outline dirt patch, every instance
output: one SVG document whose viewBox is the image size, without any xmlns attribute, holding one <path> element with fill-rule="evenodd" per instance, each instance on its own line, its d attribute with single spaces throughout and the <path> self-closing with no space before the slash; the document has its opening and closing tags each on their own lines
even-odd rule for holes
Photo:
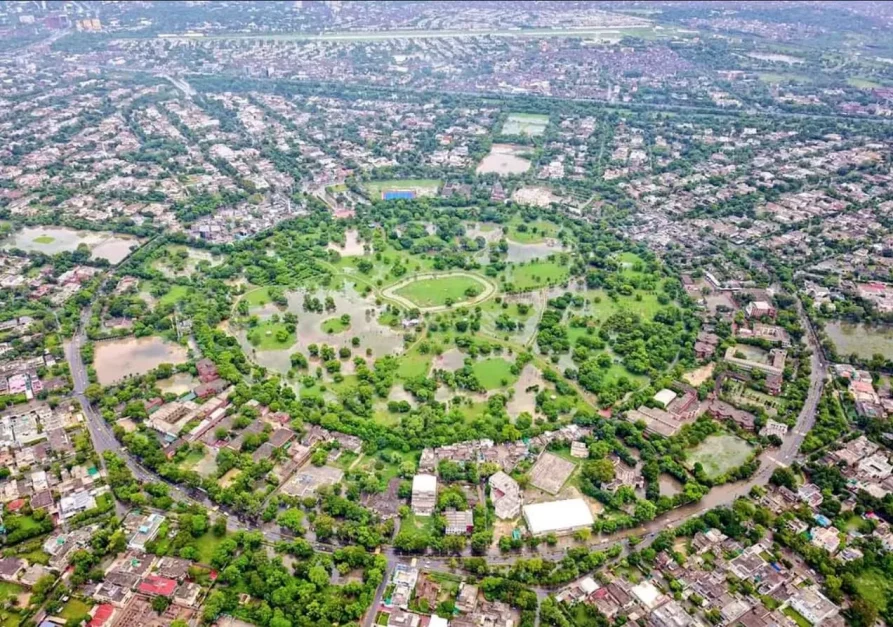
<svg viewBox="0 0 893 627">
<path fill-rule="evenodd" d="M 691 385 L 697 387 L 712 377 L 715 367 L 715 363 L 711 362 L 703 366 L 684 374 L 683 379 Z"/>
<path fill-rule="evenodd" d="M 134 421 L 129 418 L 123 418 L 118 420 L 116 424 L 122 427 L 126 433 L 131 433 L 137 430 L 138 426 Z"/>
<path fill-rule="evenodd" d="M 328 244 L 327 249 L 336 251 L 344 257 L 361 256 L 365 255 L 364 244 L 359 238 L 358 230 L 352 229 L 345 232 L 345 243 L 343 247 L 332 243 Z"/>
<path fill-rule="evenodd" d="M 532 486 L 551 494 L 557 494 L 576 468 L 574 463 L 547 452 L 542 455 L 530 471 L 530 482 Z"/>
</svg>

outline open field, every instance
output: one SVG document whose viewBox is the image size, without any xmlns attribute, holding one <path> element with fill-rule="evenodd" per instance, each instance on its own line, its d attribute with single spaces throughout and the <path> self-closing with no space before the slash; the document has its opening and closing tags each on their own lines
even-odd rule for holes
<svg viewBox="0 0 893 627">
<path fill-rule="evenodd" d="M 496 286 L 481 276 L 462 271 L 453 271 L 444 273 L 417 275 L 403 279 L 383 290 L 383 296 L 409 309 L 419 308 L 423 311 L 436 311 L 451 305 L 455 306 L 475 304 L 489 299 L 496 290 Z M 474 293 L 468 292 L 469 288 Z"/>
<path fill-rule="evenodd" d="M 506 234 L 507 239 L 523 244 L 531 244 L 544 242 L 548 238 L 555 238 L 560 230 L 558 225 L 550 221 L 542 220 L 537 220 L 531 223 L 524 222 L 519 219 L 516 219 L 509 222 Z"/>
<path fill-rule="evenodd" d="M 478 380 L 487 390 L 491 390 L 509 386 L 519 377 L 511 372 L 512 364 L 501 358 L 491 358 L 484 360 L 475 362 L 473 366 L 473 370 Z"/>
<path fill-rule="evenodd" d="M 517 135 L 538 136 L 543 134 L 549 123 L 549 116 L 539 114 L 517 113 L 510 113 L 500 132 L 505 135 Z"/>
<path fill-rule="evenodd" d="M 893 583 L 887 579 L 884 573 L 876 569 L 870 569 L 859 574 L 855 581 L 855 586 L 859 595 L 873 604 L 881 611 L 886 610 L 888 593 L 893 589 Z"/>
<path fill-rule="evenodd" d="M 438 278 L 430 278 L 417 280 L 397 289 L 396 293 L 420 307 L 442 306 L 472 299 L 482 292 L 481 282 L 467 275 L 457 275 Z"/>
<path fill-rule="evenodd" d="M 505 277 L 505 283 L 512 286 L 514 291 L 524 291 L 563 283 L 570 277 L 570 271 L 568 267 L 553 261 L 535 261 L 521 265 L 513 265 L 507 271 Z"/>
<path fill-rule="evenodd" d="M 824 324 L 824 330 L 833 343 L 838 354 L 843 355 L 855 354 L 865 359 L 869 359 L 877 352 L 887 356 L 893 355 L 893 325 L 872 325 L 861 323 L 857 324 L 834 321 Z"/>
<path fill-rule="evenodd" d="M 694 449 L 688 452 L 688 466 L 693 467 L 697 462 L 702 465 L 707 476 L 711 478 L 716 478 L 741 465 L 749 458 L 753 449 L 748 443 L 735 435 L 727 434 L 719 434 L 710 436 Z"/>
<path fill-rule="evenodd" d="M 158 299 L 158 304 L 163 305 L 173 305 L 185 299 L 188 295 L 190 287 L 182 285 L 172 285 L 166 293 Z"/>
<path fill-rule="evenodd" d="M 252 345 L 259 350 L 283 350 L 293 345 L 296 341 L 295 333 L 288 333 L 285 323 L 268 320 L 261 323 L 248 331 L 248 338 Z"/>
<path fill-rule="evenodd" d="M 328 334 L 336 334 L 344 332 L 350 329 L 350 322 L 344 323 L 339 316 L 322 321 L 322 331 Z"/>
<path fill-rule="evenodd" d="M 476 169 L 477 174 L 495 173 L 501 175 L 522 174 L 530 169 L 531 165 L 530 159 L 519 156 L 530 151 L 526 147 L 509 144 L 493 144 L 490 153 L 484 157 Z"/>
</svg>

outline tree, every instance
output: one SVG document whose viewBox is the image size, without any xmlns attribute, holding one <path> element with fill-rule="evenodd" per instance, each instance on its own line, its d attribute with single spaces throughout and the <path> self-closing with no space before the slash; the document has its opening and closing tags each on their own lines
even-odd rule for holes
<svg viewBox="0 0 893 627">
<path fill-rule="evenodd" d="M 599 484 L 604 484 L 609 483 L 615 479 L 615 469 L 613 464 L 610 459 L 604 458 L 587 462 L 583 468 L 583 476 L 593 482 Z"/>
<path fill-rule="evenodd" d="M 161 595 L 157 595 L 152 599 L 151 604 L 152 608 L 160 615 L 168 608 L 171 602 L 169 598 L 165 596 Z"/>
<path fill-rule="evenodd" d="M 869 601 L 858 596 L 852 603 L 848 611 L 849 617 L 848 624 L 854 627 L 871 627 L 876 623 L 878 616 L 878 608 Z"/>
</svg>

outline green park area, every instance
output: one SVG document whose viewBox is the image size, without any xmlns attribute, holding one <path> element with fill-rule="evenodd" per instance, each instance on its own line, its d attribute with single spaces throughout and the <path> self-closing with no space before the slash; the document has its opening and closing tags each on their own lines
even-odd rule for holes
<svg viewBox="0 0 893 627">
<path fill-rule="evenodd" d="M 469 275 L 454 275 L 441 277 L 423 278 L 409 283 L 396 289 L 396 294 L 406 299 L 419 307 L 432 307 L 448 305 L 462 302 L 473 299 L 485 289 L 482 281 Z"/>
<path fill-rule="evenodd" d="M 281 350 L 291 347 L 296 341 L 296 336 L 295 332 L 289 332 L 286 324 L 282 322 L 273 322 L 269 320 L 260 323 L 256 326 L 249 329 L 247 336 L 252 346 L 259 350 Z"/>
<path fill-rule="evenodd" d="M 490 390 L 506 387 L 510 385 L 516 381 L 518 377 L 511 372 L 512 364 L 501 358 L 491 358 L 475 362 L 472 368 L 477 379 L 485 389 Z"/>
<path fill-rule="evenodd" d="M 855 586 L 856 590 L 860 596 L 874 605 L 882 612 L 886 610 L 889 592 L 893 591 L 893 581 L 889 580 L 883 572 L 877 569 L 870 569 L 861 572 L 855 580 Z"/>
<path fill-rule="evenodd" d="M 700 463 L 708 477 L 712 479 L 720 477 L 745 463 L 754 451 L 748 442 L 734 435 L 728 434 L 710 435 L 695 448 L 688 453 L 687 460 L 688 465 L 693 468 L 695 464 Z"/>
<path fill-rule="evenodd" d="M 515 291 L 525 291 L 548 286 L 561 284 L 570 277 L 570 269 L 566 266 L 554 261 L 543 260 L 513 265 L 505 273 L 505 283 Z"/>
<path fill-rule="evenodd" d="M 349 318 L 337 317 L 333 317 L 322 322 L 322 331 L 330 335 L 342 333 L 350 329 L 350 322 Z"/>
<path fill-rule="evenodd" d="M 506 230 L 506 238 L 515 242 L 523 244 L 532 244 L 544 242 L 547 238 L 556 238 L 559 231 L 558 225 L 553 222 L 544 220 L 537 220 L 532 222 L 527 222 L 521 219 L 515 219 L 508 223 Z"/>
<path fill-rule="evenodd" d="M 54 237 L 46 235 L 40 235 L 42 236 L 35 237 L 33 241 L 37 244 L 42 244 L 44 245 L 53 243 L 56 239 Z"/>
<path fill-rule="evenodd" d="M 189 293 L 189 287 L 184 285 L 172 285 L 170 289 L 158 300 L 158 303 L 162 305 L 171 305 L 176 304 L 186 299 Z"/>
</svg>

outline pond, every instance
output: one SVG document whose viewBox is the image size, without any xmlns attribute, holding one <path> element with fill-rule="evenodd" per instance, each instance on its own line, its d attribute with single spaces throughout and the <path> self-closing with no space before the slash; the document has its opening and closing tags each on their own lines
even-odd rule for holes
<svg viewBox="0 0 893 627">
<path fill-rule="evenodd" d="M 131 236 L 102 232 L 76 230 L 63 227 L 27 227 L 13 233 L 0 244 L 5 249 L 17 248 L 29 252 L 38 252 L 53 256 L 59 252 L 74 251 L 82 243 L 88 246 L 92 253 L 92 258 L 103 258 L 113 265 L 120 263 L 131 251 L 131 247 L 140 245 L 139 240 Z"/>
<path fill-rule="evenodd" d="M 519 155 L 530 152 L 529 148 L 507 144 L 494 144 L 489 154 L 483 158 L 476 170 L 477 174 L 495 173 L 501 175 L 522 174 L 530 169 L 531 161 Z"/>
<path fill-rule="evenodd" d="M 185 363 L 188 358 L 188 352 L 186 348 L 158 337 L 151 337 L 122 339 L 97 342 L 95 346 L 94 365 L 99 383 L 106 386 L 132 375 L 142 375 L 164 363 L 173 364 Z"/>
<path fill-rule="evenodd" d="M 833 342 L 837 353 L 842 356 L 850 355 L 854 353 L 862 358 L 870 359 L 874 353 L 879 353 L 888 359 L 893 358 L 893 325 L 870 325 L 862 323 L 849 323 L 836 321 L 825 324 L 824 331 Z"/>
<path fill-rule="evenodd" d="M 507 240 L 508 247 L 506 259 L 508 262 L 517 263 L 547 258 L 551 255 L 562 252 L 566 250 L 559 240 L 550 239 L 540 243 L 524 244 L 518 243 L 511 240 Z"/>
</svg>

